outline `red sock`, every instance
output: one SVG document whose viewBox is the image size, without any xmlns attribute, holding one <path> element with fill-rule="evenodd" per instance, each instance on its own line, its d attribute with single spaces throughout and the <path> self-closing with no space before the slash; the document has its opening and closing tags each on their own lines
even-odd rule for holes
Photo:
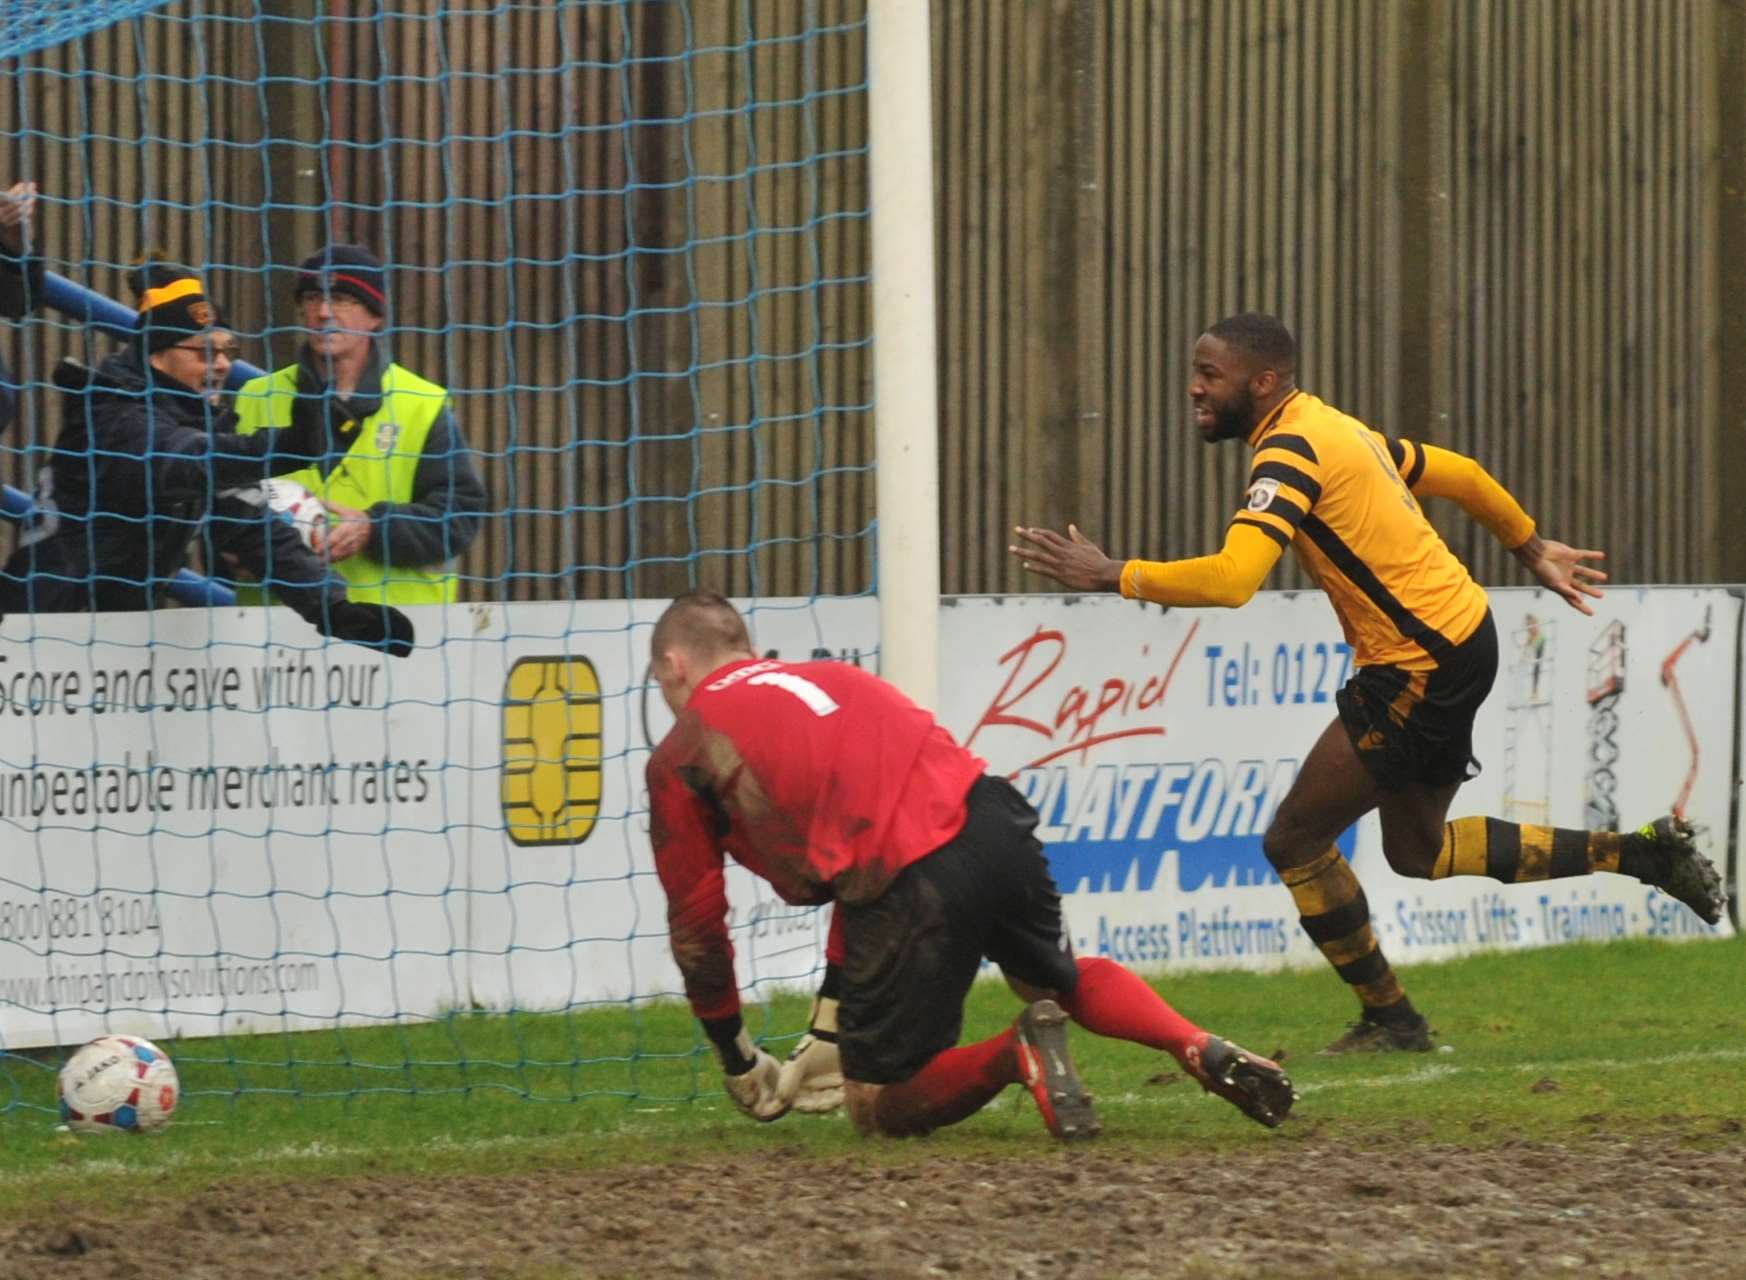
<svg viewBox="0 0 1746 1280">
<path fill-rule="evenodd" d="M 876 1130 L 890 1136 L 917 1136 L 962 1120 L 977 1112 L 1009 1084 L 1019 1080 L 1019 1068 L 1013 1049 L 1015 1034 L 1010 1028 L 991 1039 L 942 1051 L 907 1081 L 882 1087 L 874 1108 Z"/>
<path fill-rule="evenodd" d="M 1180 1015 L 1145 981 L 1116 962 L 1102 957 L 1081 957 L 1077 959 L 1080 977 L 1074 992 L 1060 1001 L 1064 1010 L 1083 1028 L 1098 1035 L 1126 1040 L 1169 1052 L 1181 1062 L 1190 1044 L 1198 1045 L 1207 1034 Z"/>
</svg>

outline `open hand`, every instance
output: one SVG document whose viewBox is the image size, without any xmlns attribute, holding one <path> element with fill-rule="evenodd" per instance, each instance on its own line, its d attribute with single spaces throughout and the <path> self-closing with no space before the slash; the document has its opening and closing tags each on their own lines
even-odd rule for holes
<svg viewBox="0 0 1746 1280">
<path fill-rule="evenodd" d="M 1599 599 L 1603 594 L 1598 584 L 1607 581 L 1608 574 L 1584 561 L 1604 559 L 1604 551 L 1588 549 L 1577 549 L 1560 542 L 1544 539 L 1537 534 L 1511 552 L 1537 579 L 1542 585 L 1564 599 L 1570 606 L 1591 617 L 1594 612 L 1583 597 Z"/>
<path fill-rule="evenodd" d="M 1070 523 L 1066 537 L 1050 529 L 1018 527 L 1013 530 L 1017 542 L 1009 545 L 1009 552 L 1017 557 L 1028 571 L 1043 574 L 1072 589 L 1083 591 L 1119 591 L 1123 562 L 1111 558 Z"/>
</svg>

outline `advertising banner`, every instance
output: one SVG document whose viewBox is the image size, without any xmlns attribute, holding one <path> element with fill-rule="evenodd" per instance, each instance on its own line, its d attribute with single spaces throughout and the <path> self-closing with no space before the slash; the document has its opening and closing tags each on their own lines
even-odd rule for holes
<svg viewBox="0 0 1746 1280">
<path fill-rule="evenodd" d="M 947 610 L 943 630 L 951 663 L 941 718 L 997 771 L 1010 774 L 1043 815 L 1040 831 L 1063 889 L 1075 947 L 1144 968 L 1251 967 L 1315 961 L 1316 953 L 1263 853 L 1261 837 L 1309 749 L 1337 717 L 1334 695 L 1350 674 L 1351 654 L 1321 594 L 1265 593 L 1239 610 L 1163 610 L 1110 597 L 965 598 Z M 1591 620 L 1537 590 L 1493 592 L 1501 652 L 1499 679 L 1476 724 L 1475 752 L 1484 770 L 1458 793 L 1450 816 L 1477 814 L 1553 826 L 1629 829 L 1670 811 L 1691 817 L 1712 857 L 1725 851 L 1736 711 L 1732 696 L 1739 600 L 1720 589 L 1609 592 Z M 1396 876 L 1384 858 L 1374 815 L 1338 841 L 1363 881 L 1384 950 L 1400 962 L 1440 958 L 1479 948 L 1641 935 L 1680 937 L 1714 933 L 1681 905 L 1628 878 L 1600 875 L 1508 887 L 1474 877 L 1432 882 Z"/>
<path fill-rule="evenodd" d="M 665 603 L 636 602 L 627 625 L 625 604 L 570 610 L 541 605 L 481 608 L 479 701 L 472 755 L 485 765 L 470 776 L 476 824 L 470 882 L 471 936 L 467 962 L 473 1001 L 487 1008 L 556 1008 L 582 1002 L 681 995 L 682 987 L 668 950 L 665 898 L 654 871 L 649 841 L 644 773 L 649 753 L 673 721 L 647 672 L 650 629 Z M 511 738 L 492 716 L 498 692 L 515 668 L 584 659 L 596 670 L 600 695 L 600 826 L 582 843 L 546 843 L 505 834 L 495 762 L 515 755 Z M 740 980 L 751 987 L 813 980 L 822 962 L 827 914 L 782 903 L 765 883 L 729 863 L 728 888 Z M 878 603 L 870 597 L 838 600 L 763 602 L 748 614 L 754 645 L 764 655 L 800 660 L 825 657 L 871 665 L 878 643 Z M 547 761 L 563 758 L 554 736 L 537 753 Z M 595 631 L 576 629 L 597 610 L 602 620 Z"/>
<path fill-rule="evenodd" d="M 0 647 L 0 821 L 0 1037 L 7 1046 L 77 1041 L 104 1030 L 203 1035 L 289 1014 L 290 1026 L 392 1018 L 415 991 L 419 1008 L 453 1005 L 464 993 L 462 920 L 447 893 L 465 859 L 465 812 L 454 803 L 471 767 L 462 728 L 472 655 L 468 646 L 432 647 L 401 663 L 353 646 L 324 644 L 287 611 L 246 610 L 7 618 Z"/>
<path fill-rule="evenodd" d="M 322 640 L 282 609 L 7 618 L 0 637 L 0 1048 L 77 1042 L 105 1030 L 176 1036 L 385 1022 L 464 1008 L 546 1010 L 679 994 L 648 843 L 644 765 L 672 720 L 647 674 L 649 630 L 662 602 L 451 606 L 416 610 L 422 647 L 405 661 Z M 1268 592 L 1238 611 L 1164 611 L 1107 597 L 970 598 L 949 603 L 943 616 L 942 722 L 1037 805 L 1076 947 L 1148 970 L 1319 963 L 1262 851 L 1262 835 L 1314 741 L 1329 726 L 1352 659 L 1322 596 Z M 1689 816 L 1718 862 L 1726 858 L 1739 720 L 1740 599 L 1721 589 L 1610 591 L 1591 620 L 1536 591 L 1493 592 L 1503 662 L 1474 740 L 1483 771 L 1460 791 L 1452 811 L 1560 826 L 1628 829 L 1669 811 Z M 1393 875 L 1371 818 L 1339 841 L 1363 880 L 1384 948 L 1399 961 L 1583 939 L 1711 936 L 1688 910 L 1632 880 L 1604 875 L 1508 887 L 1477 878 L 1433 883 Z M 741 980 L 753 988 L 810 983 L 822 961 L 824 914 L 782 905 L 762 883 L 736 869 L 729 880 Z M 872 663 L 879 629 L 876 600 L 762 601 L 749 613 L 760 652 Z"/>
<path fill-rule="evenodd" d="M 289 611 L 269 609 L 7 618 L 0 641 L 0 1048 L 78 1042 L 106 1030 L 164 1037 L 386 1022 L 467 1007 L 541 1009 L 678 992 L 666 942 L 665 908 L 649 854 L 642 772 L 649 742 L 670 723 L 657 690 L 643 686 L 649 630 L 659 602 L 417 608 L 420 649 L 403 661 L 320 639 Z M 749 875 L 731 879 L 743 976 L 788 981 L 814 970 L 822 945 L 816 912 L 786 909 Z M 785 655 L 859 657 L 877 644 L 875 601 L 764 601 L 750 613 L 758 645 Z"/>
</svg>

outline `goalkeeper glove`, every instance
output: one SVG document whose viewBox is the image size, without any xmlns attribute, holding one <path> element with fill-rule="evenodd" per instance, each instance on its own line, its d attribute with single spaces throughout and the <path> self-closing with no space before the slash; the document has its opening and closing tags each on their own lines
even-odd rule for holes
<svg viewBox="0 0 1746 1280">
<path fill-rule="evenodd" d="M 776 1059 L 766 1051 L 754 1046 L 736 1014 L 728 1019 L 706 1021 L 705 1027 L 715 1047 L 722 1066 L 725 1090 L 736 1107 L 746 1115 L 764 1122 L 777 1120 L 789 1110 L 789 1104 L 778 1096 L 777 1084 L 781 1069 Z"/>
<path fill-rule="evenodd" d="M 777 1092 L 783 1103 L 802 1113 L 819 1114 L 830 1112 L 844 1104 L 844 1085 L 838 1043 L 838 1021 L 837 976 L 834 969 L 827 969 L 826 979 L 814 1001 L 808 1034 L 801 1038 L 781 1068 Z"/>
</svg>

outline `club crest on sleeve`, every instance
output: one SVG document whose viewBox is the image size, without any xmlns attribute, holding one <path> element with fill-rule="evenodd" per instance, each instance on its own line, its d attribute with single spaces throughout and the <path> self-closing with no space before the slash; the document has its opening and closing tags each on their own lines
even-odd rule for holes
<svg viewBox="0 0 1746 1280">
<path fill-rule="evenodd" d="M 1279 480 L 1267 478 L 1254 481 L 1248 492 L 1246 506 L 1250 512 L 1261 512 L 1269 507 L 1277 494 L 1280 484 Z"/>
</svg>

